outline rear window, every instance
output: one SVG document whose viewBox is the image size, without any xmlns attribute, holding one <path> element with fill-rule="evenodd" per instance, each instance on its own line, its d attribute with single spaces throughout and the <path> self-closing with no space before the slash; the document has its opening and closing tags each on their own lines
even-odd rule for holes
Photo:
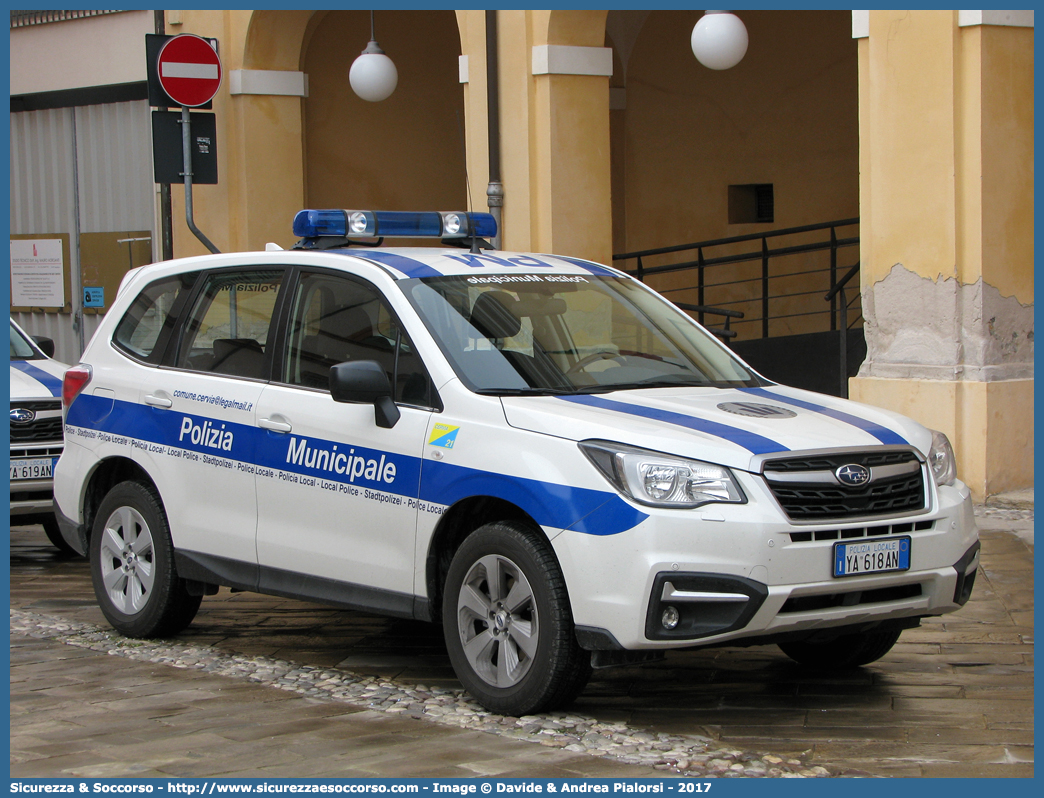
<svg viewBox="0 0 1044 798">
<path fill-rule="evenodd" d="M 120 321 L 112 338 L 117 347 L 136 358 L 151 363 L 157 362 L 162 355 L 162 346 L 168 339 L 177 319 L 176 313 L 184 297 L 194 284 L 197 272 L 163 279 L 149 285 L 137 296 Z"/>
<path fill-rule="evenodd" d="M 215 273 L 207 277 L 182 330 L 176 366 L 185 369 L 260 379 L 267 377 L 268 341 L 285 269 L 250 269 Z"/>
</svg>

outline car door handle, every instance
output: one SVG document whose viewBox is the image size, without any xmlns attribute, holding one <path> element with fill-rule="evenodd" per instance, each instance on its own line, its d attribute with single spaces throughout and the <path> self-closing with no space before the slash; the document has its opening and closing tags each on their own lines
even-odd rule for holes
<svg viewBox="0 0 1044 798">
<path fill-rule="evenodd" d="M 145 395 L 144 400 L 147 405 L 160 408 L 168 408 L 172 407 L 172 400 L 167 396 L 163 394 L 153 394 L 149 395 Z"/>
<path fill-rule="evenodd" d="M 263 418 L 258 420 L 258 424 L 261 428 L 272 431 L 284 433 L 289 433 L 292 429 L 292 425 L 284 419 L 278 418 Z"/>
</svg>

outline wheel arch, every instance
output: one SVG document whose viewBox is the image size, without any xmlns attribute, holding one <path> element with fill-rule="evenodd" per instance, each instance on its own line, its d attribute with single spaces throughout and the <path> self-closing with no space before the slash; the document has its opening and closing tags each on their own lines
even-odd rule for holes
<svg viewBox="0 0 1044 798">
<path fill-rule="evenodd" d="M 461 499 L 447 509 L 440 519 L 429 543 L 426 561 L 426 583 L 430 620 L 439 622 L 445 578 L 454 555 L 461 544 L 472 532 L 486 524 L 501 521 L 519 521 L 532 528 L 536 534 L 544 535 L 543 529 L 530 514 L 514 503 L 495 496 L 483 495 Z"/>
<path fill-rule="evenodd" d="M 90 475 L 82 500 L 82 510 L 84 542 L 89 554 L 92 529 L 98 509 L 108 492 L 119 483 L 126 481 L 133 481 L 141 483 L 149 487 L 160 497 L 160 493 L 156 484 L 146 471 L 136 462 L 126 457 L 110 457 L 99 462 Z"/>
</svg>

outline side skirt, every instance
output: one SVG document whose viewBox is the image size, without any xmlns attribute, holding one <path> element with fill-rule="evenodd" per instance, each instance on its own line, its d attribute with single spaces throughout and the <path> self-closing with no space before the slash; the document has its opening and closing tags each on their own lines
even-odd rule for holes
<svg viewBox="0 0 1044 798">
<path fill-rule="evenodd" d="M 418 596 L 333 580 L 196 552 L 177 550 L 175 554 L 175 565 L 179 576 L 184 579 L 209 585 L 222 585 L 235 589 L 314 602 L 341 608 L 364 611 L 394 617 L 431 621 L 428 599 Z"/>
</svg>

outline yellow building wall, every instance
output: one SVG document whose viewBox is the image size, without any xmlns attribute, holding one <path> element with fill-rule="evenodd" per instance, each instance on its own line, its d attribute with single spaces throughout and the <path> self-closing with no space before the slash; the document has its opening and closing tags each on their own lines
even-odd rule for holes
<svg viewBox="0 0 1044 798">
<path fill-rule="evenodd" d="M 608 153 L 609 145 L 608 77 L 584 75 L 532 75 L 532 47 L 545 44 L 584 47 L 604 46 L 606 11 L 502 11 L 498 12 L 500 81 L 502 174 L 505 187 L 503 248 L 512 250 L 550 252 L 608 262 L 611 257 L 611 196 Z"/>
<path fill-rule="evenodd" d="M 981 36 L 981 86 L 982 216 L 981 273 L 985 281 L 996 287 L 1003 296 L 1014 296 L 1024 305 L 1033 303 L 1034 259 L 1034 33 L 1033 28 L 979 26 L 964 30 L 966 37 Z"/>
<path fill-rule="evenodd" d="M 901 412 L 947 434 L 956 451 L 962 475 L 979 501 L 995 493 L 1032 486 L 1033 466 L 1033 29 L 985 25 L 962 27 L 956 11 L 870 11 L 869 36 L 859 41 L 863 304 L 867 311 L 868 358 L 849 386 L 852 398 Z"/>
</svg>

